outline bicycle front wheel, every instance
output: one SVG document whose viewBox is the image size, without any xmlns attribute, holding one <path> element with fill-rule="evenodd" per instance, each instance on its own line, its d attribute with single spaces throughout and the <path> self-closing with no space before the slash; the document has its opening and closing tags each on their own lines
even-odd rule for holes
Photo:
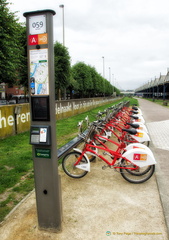
<svg viewBox="0 0 169 240">
<path fill-rule="evenodd" d="M 102 127 L 98 127 L 97 130 L 97 132 L 95 132 L 101 136 L 99 137 L 98 135 L 97 137 L 101 142 L 105 143 L 107 140 L 100 137 L 102 136 L 108 138 L 106 130 L 105 131 Z M 94 140 L 96 145 L 101 145 L 101 143 L 95 139 Z"/>
<path fill-rule="evenodd" d="M 140 142 L 143 144 L 148 147 L 150 146 L 150 141 L 143 141 L 145 142 Z"/>
<path fill-rule="evenodd" d="M 85 175 L 89 172 L 82 169 L 77 168 L 74 164 L 76 163 L 78 159 L 81 155 L 81 153 L 74 151 L 75 152 L 71 152 L 64 156 L 64 157 L 62 161 L 62 167 L 65 173 L 69 176 L 73 178 L 80 178 L 85 176 Z M 78 165 L 83 164 L 87 164 L 88 162 L 84 155 L 83 157 L 79 163 Z"/>
<path fill-rule="evenodd" d="M 153 174 L 155 170 L 155 165 L 149 165 L 149 166 L 138 168 L 140 169 L 134 170 L 122 168 L 120 170 L 120 172 L 123 178 L 128 181 L 128 182 L 137 184 L 145 182 L 152 177 Z M 123 161 L 121 167 L 125 167 L 124 166 L 124 163 Z"/>
<path fill-rule="evenodd" d="M 94 161 L 96 158 L 96 156 L 90 154 L 90 152 L 84 154 L 88 155 L 87 156 L 90 162 Z M 97 152 L 97 148 L 95 146 L 96 144 L 95 143 L 91 141 L 91 142 L 88 143 L 93 145 L 94 146 L 89 148 L 91 149 L 96 152 Z M 78 149 L 83 150 L 84 146 L 84 145 L 87 143 L 84 142 L 80 143 L 77 147 Z"/>
</svg>

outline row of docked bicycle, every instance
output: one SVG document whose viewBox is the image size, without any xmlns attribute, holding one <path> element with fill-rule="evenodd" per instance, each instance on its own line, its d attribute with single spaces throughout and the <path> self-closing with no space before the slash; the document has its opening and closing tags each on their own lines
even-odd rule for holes
<svg viewBox="0 0 169 240">
<path fill-rule="evenodd" d="M 152 152 L 149 147 L 150 139 L 141 110 L 136 106 L 128 107 L 126 103 L 123 103 L 109 108 L 102 112 L 97 113 L 97 120 L 91 123 L 90 124 L 87 116 L 85 120 L 87 122 L 88 128 L 86 132 L 82 132 L 83 120 L 79 123 L 79 136 L 85 141 L 81 144 L 65 155 L 62 161 L 62 166 L 65 173 L 69 176 L 75 178 L 80 178 L 85 176 L 90 170 L 90 162 L 94 160 L 96 157 L 102 160 L 105 164 L 101 169 L 105 169 L 108 167 L 120 173 L 124 179 L 131 183 L 142 183 L 151 178 L 155 170 L 156 161 Z"/>
</svg>

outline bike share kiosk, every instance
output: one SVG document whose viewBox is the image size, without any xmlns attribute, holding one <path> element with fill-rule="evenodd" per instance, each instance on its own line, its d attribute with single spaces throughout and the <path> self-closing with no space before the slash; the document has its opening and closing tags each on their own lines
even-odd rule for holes
<svg viewBox="0 0 169 240">
<path fill-rule="evenodd" d="M 41 10 L 39 11 L 23 13 L 26 18 L 27 32 L 28 67 L 30 111 L 31 113 L 30 142 L 32 145 L 33 158 L 34 164 L 35 186 L 37 209 L 39 228 L 56 232 L 61 230 L 62 213 L 61 200 L 61 188 L 60 177 L 58 174 L 57 147 L 56 142 L 56 126 L 55 103 L 55 92 L 54 69 L 54 57 L 53 34 L 53 16 L 56 13 L 52 10 Z"/>
</svg>

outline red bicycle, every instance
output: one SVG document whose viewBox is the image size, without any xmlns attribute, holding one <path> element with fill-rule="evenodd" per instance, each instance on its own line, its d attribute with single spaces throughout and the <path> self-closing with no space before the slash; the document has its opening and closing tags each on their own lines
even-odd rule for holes
<svg viewBox="0 0 169 240">
<path fill-rule="evenodd" d="M 149 148 L 142 144 L 137 143 L 135 144 L 131 144 L 127 147 L 124 142 L 118 143 L 110 139 L 106 139 L 106 138 L 98 134 L 97 133 L 98 122 L 93 122 L 90 127 L 88 133 L 84 136 L 83 134 L 82 136 L 85 142 L 84 146 L 82 150 L 76 148 L 71 152 L 65 155 L 62 161 L 62 166 L 65 173 L 69 176 L 73 178 L 80 178 L 85 176 L 90 170 L 90 163 L 89 159 L 87 155 L 88 154 L 95 156 L 104 161 L 108 165 L 101 168 L 104 169 L 108 167 L 112 168 L 121 174 L 124 179 L 131 183 L 142 183 L 150 179 L 153 174 L 155 170 L 155 166 L 156 162 L 154 158 L 153 154 Z M 100 138 L 105 138 L 105 140 L 110 142 L 116 146 L 116 150 L 109 149 L 108 146 L 101 141 Z M 93 143 L 96 139 L 103 146 L 94 145 Z M 102 153 L 99 153 L 98 150 L 102 151 Z M 107 155 L 109 159 L 105 157 Z"/>
<path fill-rule="evenodd" d="M 124 109 L 124 108 L 119 111 L 117 112 L 119 113 L 114 114 L 114 111 L 110 112 L 110 110 L 115 108 L 109 108 L 105 111 L 100 113 L 99 112 L 97 116 L 102 123 L 100 127 L 97 129 L 100 131 L 100 135 L 106 136 L 108 137 L 112 135 L 113 134 L 116 138 L 117 136 L 118 141 L 124 141 L 128 144 L 136 142 L 142 143 L 146 145 L 147 146 L 149 146 L 150 142 L 150 138 L 148 134 L 148 132 L 144 124 L 139 123 L 132 123 L 131 120 L 133 117 L 137 119 L 137 115 L 130 115 L 131 112 L 134 112 L 136 114 L 136 111 Z M 104 115 L 102 119 L 101 116 Z M 132 127 L 132 129 L 129 128 Z"/>
</svg>

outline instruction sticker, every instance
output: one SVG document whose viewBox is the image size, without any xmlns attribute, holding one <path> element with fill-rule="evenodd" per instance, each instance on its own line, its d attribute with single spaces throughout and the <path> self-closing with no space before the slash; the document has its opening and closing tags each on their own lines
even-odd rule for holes
<svg viewBox="0 0 169 240">
<path fill-rule="evenodd" d="M 47 140 L 47 128 L 40 128 L 40 142 L 46 142 Z"/>
</svg>

